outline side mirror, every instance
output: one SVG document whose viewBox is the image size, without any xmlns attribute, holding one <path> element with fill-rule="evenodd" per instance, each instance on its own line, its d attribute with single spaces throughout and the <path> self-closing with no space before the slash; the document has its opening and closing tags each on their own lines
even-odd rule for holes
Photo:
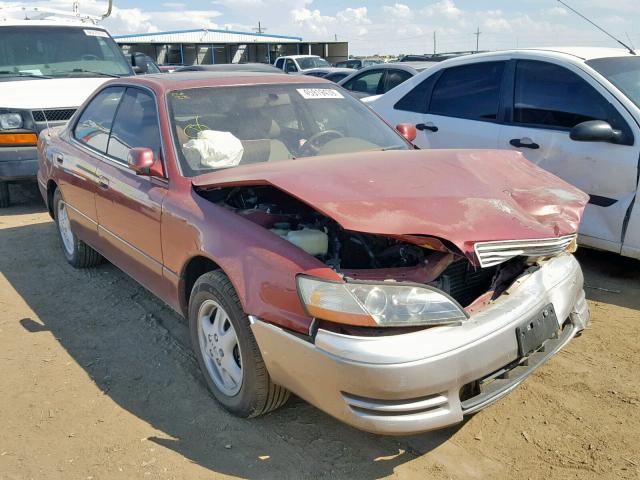
<svg viewBox="0 0 640 480">
<path fill-rule="evenodd" d="M 154 153 L 150 148 L 142 147 L 137 147 L 130 150 L 128 156 L 128 168 L 134 171 L 137 175 L 146 176 L 164 177 L 164 173 L 162 163 L 154 157 Z"/>
<path fill-rule="evenodd" d="M 411 124 L 397 124 L 396 129 L 404 138 L 410 142 L 414 141 L 417 135 L 417 130 L 415 125 Z"/>
<path fill-rule="evenodd" d="M 576 125 L 570 130 L 570 138 L 575 141 L 592 142 L 605 142 L 618 143 L 622 138 L 622 132 L 614 129 L 612 127 L 608 122 L 599 120 L 592 120 L 583 122 Z"/>
</svg>

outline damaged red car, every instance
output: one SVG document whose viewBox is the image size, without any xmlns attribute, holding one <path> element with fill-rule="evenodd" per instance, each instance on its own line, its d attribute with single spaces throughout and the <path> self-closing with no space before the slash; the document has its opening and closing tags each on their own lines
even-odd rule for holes
<svg viewBox="0 0 640 480">
<path fill-rule="evenodd" d="M 245 73 L 209 74 L 201 72 L 111 80 L 94 93 L 66 126 L 53 128 L 40 135 L 38 180 L 42 194 L 57 225 L 64 257 L 75 267 L 94 267 L 105 257 L 189 320 L 192 345 L 211 393 L 229 411 L 244 418 L 263 414 L 283 405 L 292 392 L 340 420 L 361 429 L 384 434 L 409 434 L 452 425 L 504 396 L 586 327 L 589 318 L 580 266 L 572 254 L 576 247 L 576 233 L 588 196 L 511 151 L 420 151 L 363 105 L 335 85 L 312 77 Z"/>
</svg>

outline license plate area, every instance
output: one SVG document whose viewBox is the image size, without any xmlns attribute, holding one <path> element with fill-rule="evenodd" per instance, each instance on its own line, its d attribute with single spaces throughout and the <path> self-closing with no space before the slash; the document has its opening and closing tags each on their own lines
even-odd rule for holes
<svg viewBox="0 0 640 480">
<path fill-rule="evenodd" d="M 554 337 L 559 329 L 556 313 L 552 304 L 548 304 L 533 317 L 524 322 L 516 328 L 516 333 L 519 357 L 523 357 L 538 349 L 548 339 Z"/>
</svg>

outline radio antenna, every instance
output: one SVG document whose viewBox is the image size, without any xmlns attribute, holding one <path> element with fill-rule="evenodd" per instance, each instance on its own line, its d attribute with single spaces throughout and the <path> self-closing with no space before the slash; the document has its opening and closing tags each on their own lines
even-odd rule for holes
<svg viewBox="0 0 640 480">
<path fill-rule="evenodd" d="M 556 0 L 561 4 L 574 13 L 601 31 L 621 45 L 627 49 L 631 54 L 636 55 L 636 53 L 633 48 L 632 48 L 611 34 L 582 14 L 577 11 L 562 0 Z"/>
</svg>

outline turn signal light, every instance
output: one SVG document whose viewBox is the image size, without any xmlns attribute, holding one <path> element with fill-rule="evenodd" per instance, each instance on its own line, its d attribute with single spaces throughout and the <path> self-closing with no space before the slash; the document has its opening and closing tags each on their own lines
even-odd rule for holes
<svg viewBox="0 0 640 480">
<path fill-rule="evenodd" d="M 38 138 L 36 133 L 0 133 L 0 145 L 36 145 Z"/>
</svg>

